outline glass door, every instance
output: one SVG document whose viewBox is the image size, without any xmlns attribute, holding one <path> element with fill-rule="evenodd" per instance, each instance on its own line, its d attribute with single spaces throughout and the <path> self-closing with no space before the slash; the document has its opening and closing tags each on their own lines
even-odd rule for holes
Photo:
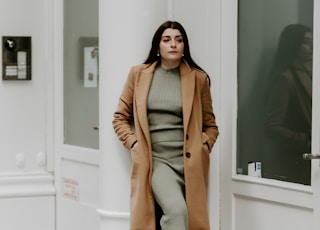
<svg viewBox="0 0 320 230">
<path fill-rule="evenodd" d="M 63 34 L 64 40 L 63 44 L 64 60 L 63 66 L 64 72 L 64 144 L 96 149 L 99 149 L 99 134 L 98 130 L 99 122 L 99 106 L 98 67 L 99 56 L 98 27 L 98 0 L 90 1 L 91 2 L 75 0 L 64 0 L 64 30 Z"/>
<path fill-rule="evenodd" d="M 221 230 L 274 229 L 288 229 L 295 230 L 306 229 L 315 230 L 320 228 L 320 177 L 319 160 L 303 160 L 303 153 L 319 153 L 320 148 L 319 122 L 320 105 L 319 84 L 319 67 L 312 64 L 318 62 L 319 18 L 320 4 L 311 0 L 242 0 L 236 1 L 222 1 L 222 37 L 227 39 L 222 39 L 221 82 L 222 113 L 221 156 Z"/>
<path fill-rule="evenodd" d="M 56 230 L 70 229 L 85 230 L 99 228 L 99 217 L 96 211 L 99 205 L 99 162 L 100 158 L 99 145 L 99 95 L 98 72 L 99 51 L 98 47 L 99 25 L 99 0 L 54 0 L 53 4 L 54 12 L 54 39 L 55 103 L 55 173 L 56 199 Z"/>
<path fill-rule="evenodd" d="M 259 166 L 259 176 L 266 178 L 308 185 L 311 183 L 311 166 L 310 161 L 306 161 L 301 157 L 302 153 L 311 152 L 312 88 L 313 24 L 313 0 L 289 1 L 284 0 L 270 1 L 243 0 L 238 2 L 238 94 L 237 155 L 237 173 L 247 175 L 253 173 L 248 165 Z"/>
</svg>

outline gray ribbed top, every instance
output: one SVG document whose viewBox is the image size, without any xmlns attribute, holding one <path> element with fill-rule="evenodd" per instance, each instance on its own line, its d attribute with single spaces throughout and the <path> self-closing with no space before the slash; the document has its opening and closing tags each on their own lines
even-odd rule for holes
<svg viewBox="0 0 320 230">
<path fill-rule="evenodd" d="M 171 141 L 183 141 L 183 118 L 182 111 L 181 88 L 180 79 L 179 68 L 169 70 L 165 70 L 160 66 L 155 70 L 147 101 L 148 115 L 149 125 L 151 136 L 151 140 L 153 144 L 158 142 Z"/>
</svg>

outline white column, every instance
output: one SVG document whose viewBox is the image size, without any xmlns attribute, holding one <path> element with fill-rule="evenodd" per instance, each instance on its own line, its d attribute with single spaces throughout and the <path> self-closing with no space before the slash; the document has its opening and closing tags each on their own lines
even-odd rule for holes
<svg viewBox="0 0 320 230">
<path fill-rule="evenodd" d="M 101 154 L 100 173 L 100 182 L 101 186 L 100 191 L 101 205 L 97 212 L 100 214 L 100 229 L 107 230 L 111 229 L 124 230 L 129 230 L 130 173 L 131 169 L 131 159 L 129 151 L 124 148 L 117 138 L 113 130 L 112 125 L 113 113 L 116 108 L 120 94 L 130 68 L 133 65 L 142 63 L 146 58 L 151 45 L 151 41 L 153 34 L 158 26 L 167 19 L 168 2 L 156 0 L 120 0 L 116 1 L 108 0 L 101 0 L 99 3 L 99 55 L 100 117 L 100 150 Z"/>
</svg>

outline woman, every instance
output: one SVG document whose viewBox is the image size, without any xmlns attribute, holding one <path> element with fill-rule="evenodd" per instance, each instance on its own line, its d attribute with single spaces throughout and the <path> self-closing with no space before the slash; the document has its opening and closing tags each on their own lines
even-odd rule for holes
<svg viewBox="0 0 320 230">
<path fill-rule="evenodd" d="M 113 125 L 116 133 L 121 141 L 131 152 L 133 162 L 131 180 L 131 230 L 151 230 L 156 229 L 156 224 L 155 206 L 159 205 L 163 214 L 160 221 L 161 228 L 165 230 L 210 229 L 207 202 L 209 155 L 218 136 L 218 129 L 213 111 L 208 76 L 191 58 L 187 34 L 180 23 L 172 21 L 168 21 L 161 24 L 154 35 L 149 55 L 143 64 L 132 67 L 129 74 L 119 101 L 118 107 L 114 115 Z"/>
<path fill-rule="evenodd" d="M 302 160 L 302 154 L 311 151 L 311 123 L 312 101 L 312 74 L 310 66 L 312 59 L 313 46 L 312 41 L 312 31 L 306 26 L 298 24 L 293 24 L 287 26 L 282 32 L 280 38 L 278 47 L 271 76 L 271 82 L 269 88 L 269 96 L 266 104 L 265 123 L 267 139 L 266 149 L 266 153 L 263 165 L 264 177 L 305 184 L 310 184 L 310 162 Z"/>
</svg>

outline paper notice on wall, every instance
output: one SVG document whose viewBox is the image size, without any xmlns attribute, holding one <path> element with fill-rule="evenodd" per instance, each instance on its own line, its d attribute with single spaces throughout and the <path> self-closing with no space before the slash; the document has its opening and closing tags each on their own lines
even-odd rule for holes
<svg viewBox="0 0 320 230">
<path fill-rule="evenodd" d="M 84 87 L 93 88 L 97 87 L 98 85 L 98 51 L 97 47 L 84 47 Z"/>
<path fill-rule="evenodd" d="M 62 193 L 64 197 L 77 201 L 79 200 L 79 185 L 78 181 L 77 181 L 73 179 L 63 178 L 62 183 Z"/>
</svg>

